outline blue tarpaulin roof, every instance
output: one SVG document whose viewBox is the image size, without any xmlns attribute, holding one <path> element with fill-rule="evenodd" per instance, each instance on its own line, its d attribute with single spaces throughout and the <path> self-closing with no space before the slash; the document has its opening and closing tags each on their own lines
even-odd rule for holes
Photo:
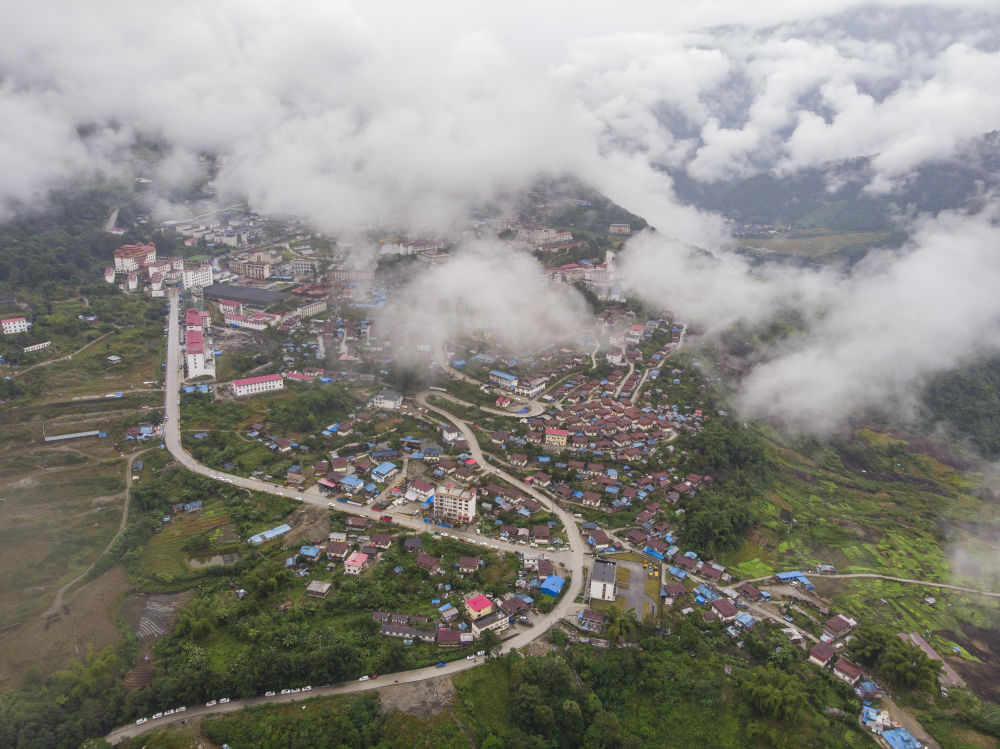
<svg viewBox="0 0 1000 749">
<path fill-rule="evenodd" d="M 904 728 L 895 728 L 883 732 L 882 737 L 890 746 L 893 749 L 921 749 L 924 745 L 914 737 Z"/>
<path fill-rule="evenodd" d="M 549 575 L 543 582 L 540 587 L 541 592 L 552 597 L 557 597 L 562 588 L 565 583 L 565 579 L 556 575 Z"/>
</svg>

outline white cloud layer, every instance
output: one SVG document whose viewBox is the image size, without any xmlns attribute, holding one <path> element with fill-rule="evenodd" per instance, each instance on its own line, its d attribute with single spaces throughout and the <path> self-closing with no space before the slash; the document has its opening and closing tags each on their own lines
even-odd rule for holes
<svg viewBox="0 0 1000 749">
<path fill-rule="evenodd" d="M 741 319 L 761 319 L 786 305 L 800 305 L 809 317 L 810 341 L 780 354 L 750 375 L 742 402 L 749 413 L 774 413 L 816 426 L 833 424 L 845 412 L 906 391 L 928 373 L 997 348 L 997 231 L 990 211 L 976 218 L 949 215 L 923 224 L 907 250 L 871 259 L 847 278 L 774 269 L 764 278 L 721 250 L 726 233 L 719 218 L 678 204 L 665 165 L 706 181 L 740 178 L 767 168 L 787 172 L 835 159 L 874 156 L 871 190 L 889 191 L 923 162 L 949 158 L 969 138 L 1000 127 L 1000 13 L 994 0 L 936 0 L 918 5 L 898 0 L 647 2 L 640 7 L 574 2 L 481 4 L 444 2 L 197 0 L 43 0 L 33 4 L 0 0 L 6 22 L 0 26 L 0 218 L 43 200 L 47 190 L 81 174 L 131 175 L 127 145 L 137 136 L 165 139 L 174 149 L 152 177 L 158 185 L 179 185 L 193 172 L 198 152 L 218 153 L 220 191 L 248 197 L 262 211 L 306 215 L 322 230 L 343 231 L 383 223 L 441 229 L 482 199 L 529 184 L 540 173 L 574 173 L 657 226 L 659 236 L 638 238 L 623 263 L 636 288 L 683 313 L 721 327 Z M 469 320 L 502 314 L 514 339 L 530 340 L 537 317 L 557 337 L 568 333 L 579 302 L 571 296 L 540 304 L 552 292 L 521 259 L 472 252 L 427 275 L 427 296 L 412 294 L 414 320 L 460 334 Z M 714 257 L 690 254 L 685 243 L 716 250 Z M 428 298 L 441 307 L 424 316 Z"/>
<path fill-rule="evenodd" d="M 423 272 L 413 281 L 394 294 L 377 319 L 379 337 L 390 337 L 401 347 L 424 348 L 436 356 L 458 338 L 488 336 L 491 342 L 510 353 L 532 351 L 573 340 L 593 322 L 582 296 L 570 285 L 550 282 L 535 259 L 495 242 L 472 242 L 452 253 L 448 260 Z"/>
<path fill-rule="evenodd" d="M 843 425 L 846 419 L 872 407 L 910 417 L 920 385 L 932 374 L 1000 352 L 1000 225 L 1000 201 L 991 202 L 975 216 L 954 212 L 916 222 L 911 241 L 901 250 L 874 252 L 847 274 L 767 265 L 753 271 L 742 258 L 723 251 L 710 254 L 652 234 L 639 236 L 621 258 L 625 284 L 640 296 L 666 304 L 683 318 L 717 331 L 739 323 L 760 324 L 782 310 L 796 309 L 804 321 L 805 331 L 751 370 L 742 382 L 737 404 L 743 415 L 768 417 L 799 431 L 825 432 Z"/>
<path fill-rule="evenodd" d="M 264 210 L 305 212 L 327 229 L 398 219 L 429 226 L 451 219 L 469 202 L 527 182 L 540 171 L 574 171 L 621 200 L 645 190 L 646 216 L 658 226 L 679 219 L 670 183 L 655 174 L 658 164 L 681 168 L 701 180 L 732 179 L 766 167 L 789 170 L 835 158 L 877 154 L 874 189 L 886 189 L 924 160 L 949 157 L 960 142 L 1000 124 L 1000 17 L 994 3 L 976 0 L 915 6 L 902 2 L 863 3 L 852 0 L 750 4 L 733 0 L 658 3 L 629 11 L 597 3 L 507 3 L 501 8 L 432 1 L 411 7 L 389 2 L 352 3 L 311 0 L 277 4 L 260 0 L 105 2 L 50 0 L 24 5 L 2 0 L 9 20 L 0 31 L 0 106 L 3 147 L 0 153 L 0 207 L 32 201 L 70 173 L 126 169 L 121 147 L 134 132 L 163 137 L 187 154 L 208 150 L 222 155 L 221 186 L 246 194 Z"/>
</svg>

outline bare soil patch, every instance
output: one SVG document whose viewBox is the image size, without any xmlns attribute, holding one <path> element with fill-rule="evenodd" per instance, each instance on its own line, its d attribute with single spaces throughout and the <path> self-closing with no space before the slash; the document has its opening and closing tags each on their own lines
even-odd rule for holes
<svg viewBox="0 0 1000 749">
<path fill-rule="evenodd" d="M 323 508 L 310 504 L 302 504 L 292 513 L 284 521 L 293 528 L 286 536 L 286 546 L 298 545 L 301 541 L 308 541 L 326 538 L 330 531 L 330 523 L 329 512 Z"/>
<path fill-rule="evenodd" d="M 953 631 L 945 633 L 971 654 L 980 659 L 981 663 L 967 660 L 944 652 L 942 656 L 968 684 L 969 688 L 980 697 L 993 702 L 1000 702 L 1000 635 L 997 631 L 965 626 L 961 632 Z"/>
<path fill-rule="evenodd" d="M 447 708 L 457 693 L 449 675 L 420 682 L 394 685 L 381 688 L 378 699 L 380 711 L 385 714 L 396 710 L 425 718 L 436 714 Z"/>
<path fill-rule="evenodd" d="M 54 615 L 45 619 L 35 617 L 23 623 L 22 627 L 0 634 L 0 672 L 5 687 L 19 684 L 21 672 L 30 665 L 36 666 L 45 674 L 68 667 L 75 659 L 85 657 L 88 645 L 97 650 L 118 643 L 120 630 L 114 625 L 118 599 L 128 590 L 128 583 L 122 568 L 115 567 L 100 577 L 66 594 L 61 610 Z"/>
</svg>

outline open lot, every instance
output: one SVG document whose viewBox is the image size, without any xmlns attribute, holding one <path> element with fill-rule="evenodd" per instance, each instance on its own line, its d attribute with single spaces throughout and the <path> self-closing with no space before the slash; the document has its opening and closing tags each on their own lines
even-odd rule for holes
<svg viewBox="0 0 1000 749">
<path fill-rule="evenodd" d="M 776 253 L 802 255 L 815 258 L 834 253 L 846 248 L 861 245 L 872 245 L 890 238 L 889 232 L 855 232 L 835 233 L 818 231 L 809 233 L 763 239 L 749 239 L 741 240 L 741 246 L 750 249 L 765 249 Z"/>
<path fill-rule="evenodd" d="M 123 459 L 91 462 L 85 453 L 62 449 L 39 459 L 53 461 L 60 457 L 72 459 L 70 465 L 27 470 L 21 465 L 17 471 L 0 474 L 5 485 L 0 538 L 0 626 L 23 622 L 27 618 L 41 613 L 50 603 L 58 588 L 86 569 L 112 539 L 120 524 L 125 483 Z"/>
<path fill-rule="evenodd" d="M 125 573 L 119 566 L 94 580 L 72 590 L 64 596 L 62 609 L 53 617 L 32 616 L 24 619 L 22 624 L 0 632 L 0 672 L 5 690 L 58 670 L 67 668 L 86 654 L 89 645 L 97 651 L 120 640 L 120 633 L 115 616 L 118 601 L 129 588 Z"/>
</svg>

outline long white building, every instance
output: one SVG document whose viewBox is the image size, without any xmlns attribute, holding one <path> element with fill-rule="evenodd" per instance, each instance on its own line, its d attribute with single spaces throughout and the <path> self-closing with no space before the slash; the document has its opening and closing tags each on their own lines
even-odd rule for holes
<svg viewBox="0 0 1000 749">
<path fill-rule="evenodd" d="M 250 378 L 235 380 L 230 385 L 232 391 L 235 396 L 240 396 L 253 395 L 271 391 L 280 390 L 284 388 L 283 378 L 278 374 L 271 374 Z"/>
</svg>

